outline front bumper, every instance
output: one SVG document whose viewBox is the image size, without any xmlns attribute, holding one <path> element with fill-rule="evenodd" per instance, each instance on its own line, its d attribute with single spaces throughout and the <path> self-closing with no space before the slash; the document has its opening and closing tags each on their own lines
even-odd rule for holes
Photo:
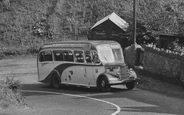
<svg viewBox="0 0 184 115">
<path fill-rule="evenodd" d="M 130 78 L 128 79 L 121 80 L 115 79 L 117 80 L 113 79 L 115 80 L 110 80 L 109 83 L 109 85 L 114 85 L 121 84 L 125 84 L 129 82 L 133 82 L 138 83 L 138 82 L 140 78 Z"/>
<path fill-rule="evenodd" d="M 121 84 L 125 84 L 129 82 L 134 82 L 138 83 L 139 78 L 138 78 L 136 73 L 132 70 L 131 72 L 130 70 L 129 76 L 125 77 L 124 79 L 114 78 L 109 79 L 109 84 L 112 85 Z"/>
</svg>

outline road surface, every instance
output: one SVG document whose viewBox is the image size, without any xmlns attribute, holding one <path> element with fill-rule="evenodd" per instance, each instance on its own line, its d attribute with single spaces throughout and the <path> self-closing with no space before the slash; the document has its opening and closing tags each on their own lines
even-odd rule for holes
<svg viewBox="0 0 184 115">
<path fill-rule="evenodd" d="M 26 99 L 26 104 L 27 102 L 29 108 L 23 109 L 5 109 L 0 110 L 0 115 L 184 115 L 184 98 L 179 98 L 162 93 L 158 93 L 147 90 L 143 90 L 138 88 L 131 90 L 127 90 L 126 87 L 120 85 L 113 87 L 111 91 L 105 93 L 99 92 L 94 89 L 83 88 L 83 87 L 64 86 L 60 89 L 55 89 L 50 86 L 45 85 L 37 82 L 37 78 L 36 57 L 29 56 L 31 57 L 25 56 L 27 57 L 20 57 L 12 59 L 8 59 L 0 60 L 0 79 L 4 79 L 7 77 L 13 77 L 16 79 L 21 81 L 22 92 Z"/>
</svg>

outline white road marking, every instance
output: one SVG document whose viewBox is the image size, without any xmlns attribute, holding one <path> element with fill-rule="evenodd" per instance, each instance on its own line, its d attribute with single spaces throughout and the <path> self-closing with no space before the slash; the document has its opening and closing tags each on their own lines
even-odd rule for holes
<svg viewBox="0 0 184 115">
<path fill-rule="evenodd" d="M 30 92 L 43 93 L 52 94 L 63 95 L 76 97 L 85 98 L 93 100 L 98 101 L 112 105 L 116 107 L 118 109 L 113 113 L 110 115 L 117 115 L 121 110 L 121 108 L 117 105 L 113 103 L 103 100 L 99 99 L 86 96 L 78 95 L 63 93 L 52 92 L 46 91 L 42 91 L 28 90 L 21 90 L 24 92 Z"/>
</svg>

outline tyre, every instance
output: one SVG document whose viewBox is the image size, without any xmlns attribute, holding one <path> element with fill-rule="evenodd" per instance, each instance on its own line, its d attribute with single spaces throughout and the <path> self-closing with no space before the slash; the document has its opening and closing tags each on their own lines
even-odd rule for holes
<svg viewBox="0 0 184 115">
<path fill-rule="evenodd" d="M 106 77 L 101 77 L 98 82 L 98 89 L 103 92 L 106 92 L 110 90 L 110 86 Z"/>
<path fill-rule="evenodd" d="M 126 86 L 128 90 L 130 90 L 134 89 L 135 85 L 135 82 L 134 81 L 126 83 Z"/>
<path fill-rule="evenodd" d="M 51 82 L 52 86 L 57 89 L 60 88 L 61 84 L 61 80 L 60 80 L 58 75 L 56 74 L 55 73 L 52 77 Z"/>
</svg>

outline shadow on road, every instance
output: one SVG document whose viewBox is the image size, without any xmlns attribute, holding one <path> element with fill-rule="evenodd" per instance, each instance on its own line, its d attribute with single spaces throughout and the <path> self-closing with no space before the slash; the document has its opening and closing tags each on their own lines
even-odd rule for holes
<svg viewBox="0 0 184 115">
<path fill-rule="evenodd" d="M 76 86 L 68 86 L 64 85 L 60 87 L 62 88 L 58 89 L 56 89 L 51 86 L 43 84 L 37 83 L 39 84 L 21 84 L 21 85 L 23 92 L 24 95 L 26 96 L 41 95 L 46 95 L 42 93 L 43 94 L 37 93 L 27 93 L 29 92 L 24 93 L 25 91 L 23 90 L 37 91 L 45 91 L 49 92 L 64 93 L 79 95 L 92 94 L 96 94 L 111 93 L 115 93 L 129 91 L 129 90 L 121 88 L 114 88 L 113 86 L 109 92 L 101 92 L 99 91 L 95 88 L 78 87 Z"/>
<path fill-rule="evenodd" d="M 140 112 L 146 114 L 144 113 L 149 112 L 159 114 L 169 114 L 182 115 L 182 110 L 178 111 L 178 110 L 173 111 L 173 109 L 165 109 L 167 104 L 164 103 L 168 103 L 169 104 L 173 102 L 168 102 L 158 103 L 158 100 L 163 101 L 167 98 L 169 99 L 170 97 L 159 96 L 158 98 L 154 95 L 158 95 L 154 93 L 156 92 L 145 91 L 147 90 L 141 90 L 136 88 L 132 90 L 128 90 L 125 88 L 112 88 L 111 91 L 107 92 L 100 92 L 98 91 L 94 88 L 89 88 L 69 86 L 63 86 L 59 89 L 55 89 L 52 87 L 47 85 L 41 84 L 22 84 L 23 95 L 27 97 L 28 96 L 50 95 L 60 95 L 64 94 L 81 95 L 90 97 L 98 99 L 107 100 L 115 100 L 115 102 L 120 103 L 124 103 L 123 101 L 129 100 L 136 101 L 136 102 L 141 104 L 141 106 L 137 105 L 133 106 L 131 104 L 125 105 L 122 106 L 121 109 L 122 112 Z M 55 92 L 51 94 L 47 93 L 33 92 L 24 91 L 24 90 L 37 91 Z M 80 97 L 76 97 L 73 99 L 80 99 Z M 153 98 L 152 96 L 153 94 Z"/>
</svg>

